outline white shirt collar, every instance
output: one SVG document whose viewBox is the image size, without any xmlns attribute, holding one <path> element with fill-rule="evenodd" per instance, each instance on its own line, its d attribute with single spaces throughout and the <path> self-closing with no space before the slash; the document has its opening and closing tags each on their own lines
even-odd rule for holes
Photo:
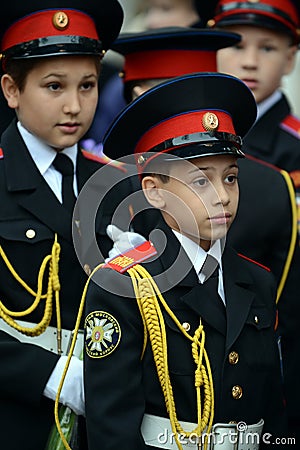
<svg viewBox="0 0 300 450">
<path fill-rule="evenodd" d="M 48 170 L 54 160 L 57 153 L 53 148 L 46 144 L 40 139 L 32 134 L 19 122 L 17 124 L 20 133 L 23 139 L 30 154 L 34 161 L 42 176 L 44 176 L 46 171 Z M 70 157 L 74 165 L 75 171 L 76 174 L 77 147 L 77 144 L 75 144 L 71 147 L 65 148 L 62 152 Z"/>
<path fill-rule="evenodd" d="M 282 96 L 282 93 L 278 88 L 273 94 L 263 101 L 258 104 L 257 107 L 258 110 L 257 115 L 257 120 L 264 114 L 276 103 L 280 100 Z"/>
<path fill-rule="evenodd" d="M 175 230 L 172 230 L 175 235 L 181 244 L 187 255 L 191 261 L 196 272 L 200 277 L 201 273 L 201 269 L 205 261 L 207 254 L 209 254 L 215 258 L 219 262 L 219 266 L 222 272 L 222 264 L 221 260 L 222 256 L 221 239 L 217 240 L 211 247 L 208 252 L 202 249 L 199 245 L 189 238 Z M 201 279 L 199 276 L 200 281 L 203 282 Z"/>
<path fill-rule="evenodd" d="M 219 269 L 218 292 L 225 306 L 226 304 L 223 279 L 222 262 L 222 250 L 224 247 L 224 242 L 221 238 L 215 242 L 209 250 L 208 252 L 204 251 L 201 247 L 189 238 L 174 230 L 172 230 L 175 235 L 181 244 L 187 255 L 191 261 L 196 272 L 198 276 L 199 281 L 202 285 L 205 281 L 205 278 L 203 274 L 201 274 L 201 269 L 205 261 L 207 254 L 209 254 L 214 257 L 218 261 L 219 265 Z"/>
</svg>

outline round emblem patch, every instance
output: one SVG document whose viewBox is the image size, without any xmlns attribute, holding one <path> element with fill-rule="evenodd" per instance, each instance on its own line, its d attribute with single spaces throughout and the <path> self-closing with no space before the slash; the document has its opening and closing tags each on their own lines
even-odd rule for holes
<svg viewBox="0 0 300 450">
<path fill-rule="evenodd" d="M 102 358 L 107 356 L 113 352 L 117 347 L 120 341 L 121 335 L 121 330 L 118 321 L 109 313 L 102 311 L 94 311 L 87 316 L 85 320 L 86 337 L 85 346 L 87 355 L 93 358 Z"/>
</svg>

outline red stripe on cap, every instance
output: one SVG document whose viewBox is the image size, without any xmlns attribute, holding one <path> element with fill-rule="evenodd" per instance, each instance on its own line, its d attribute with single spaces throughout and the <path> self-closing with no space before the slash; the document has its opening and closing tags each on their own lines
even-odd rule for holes
<svg viewBox="0 0 300 450">
<path fill-rule="evenodd" d="M 296 27 L 299 25 L 299 19 L 297 11 L 292 2 L 288 1 L 278 0 L 266 0 L 259 2 L 259 6 L 264 5 L 279 10 L 277 15 L 275 11 L 273 12 L 264 10 L 256 7 L 256 3 L 252 3 L 249 1 L 242 2 L 243 4 L 247 4 L 247 8 L 240 8 L 238 2 L 232 2 L 232 0 L 224 0 L 220 2 L 219 7 L 222 12 L 216 14 L 214 20 L 217 26 L 219 21 L 226 17 L 229 17 L 236 14 L 244 14 L 251 13 L 259 16 L 259 15 L 270 18 L 284 25 L 291 30 L 296 37 L 298 36 Z M 288 16 L 289 20 L 284 17 L 284 15 Z M 255 25 L 255 20 L 253 20 L 253 25 Z"/>
<path fill-rule="evenodd" d="M 27 16 L 14 23 L 6 32 L 2 41 L 2 51 L 19 44 L 33 40 L 50 36 L 72 35 L 85 37 L 97 40 L 99 40 L 95 24 L 91 17 L 81 11 L 70 9 L 64 9 L 56 10 L 52 10 L 40 11 Z M 59 11 L 64 12 L 68 17 L 68 23 L 66 27 L 60 29 L 54 26 L 53 17 Z"/>
<path fill-rule="evenodd" d="M 216 51 L 186 50 L 152 50 L 148 51 L 136 52 L 126 55 L 125 59 L 124 74 L 124 82 L 136 80 L 163 78 L 170 78 L 183 75 L 187 73 L 200 72 L 216 72 Z"/>
<path fill-rule="evenodd" d="M 207 113 L 213 113 L 217 116 L 219 124 L 218 128 L 214 131 L 236 134 L 232 122 L 231 116 L 223 111 L 209 110 L 202 110 L 204 111 L 190 112 L 176 116 L 164 121 L 153 127 L 144 134 L 136 145 L 135 153 L 144 153 L 150 150 L 157 145 L 169 139 L 175 138 L 187 134 L 207 131 L 204 127 L 202 123 L 203 116 Z M 166 151 L 171 151 L 171 148 Z"/>
</svg>

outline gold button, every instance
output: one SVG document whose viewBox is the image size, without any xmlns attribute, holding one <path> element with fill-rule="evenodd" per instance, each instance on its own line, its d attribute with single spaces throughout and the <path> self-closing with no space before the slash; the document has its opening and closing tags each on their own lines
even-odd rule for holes
<svg viewBox="0 0 300 450">
<path fill-rule="evenodd" d="M 259 323 L 259 319 L 258 316 L 254 316 L 254 321 L 257 325 Z"/>
<path fill-rule="evenodd" d="M 90 275 L 91 273 L 91 269 L 89 265 L 90 264 L 84 264 L 84 268 L 83 266 L 85 272 L 86 272 L 87 275 Z"/>
<path fill-rule="evenodd" d="M 33 239 L 36 235 L 36 234 L 35 230 L 31 229 L 28 229 L 25 234 L 27 235 L 25 236 L 29 239 Z"/>
<path fill-rule="evenodd" d="M 185 330 L 186 331 L 188 332 L 190 329 L 190 324 L 188 322 L 184 322 L 183 324 L 182 322 L 182 326 Z"/>
<path fill-rule="evenodd" d="M 217 130 L 219 125 L 219 121 L 217 115 L 212 112 L 208 112 L 203 115 L 202 122 L 203 127 L 208 131 L 212 131 Z"/>
<path fill-rule="evenodd" d="M 232 392 L 232 397 L 235 399 L 240 399 L 242 397 L 243 393 L 241 386 L 237 385 L 235 385 L 234 387 L 233 385 Z"/>
<path fill-rule="evenodd" d="M 237 352 L 234 351 L 230 352 L 230 353 L 228 357 L 229 361 L 230 364 L 234 365 L 238 363 L 239 359 L 239 354 Z"/>
<path fill-rule="evenodd" d="M 63 30 L 67 27 L 69 23 L 69 19 L 67 14 L 66 13 L 62 11 L 58 11 L 53 15 L 52 22 L 55 28 L 59 30 Z"/>
<path fill-rule="evenodd" d="M 138 158 L 138 161 L 137 161 L 139 165 L 143 165 L 145 162 L 145 160 L 144 156 L 140 155 Z"/>
</svg>

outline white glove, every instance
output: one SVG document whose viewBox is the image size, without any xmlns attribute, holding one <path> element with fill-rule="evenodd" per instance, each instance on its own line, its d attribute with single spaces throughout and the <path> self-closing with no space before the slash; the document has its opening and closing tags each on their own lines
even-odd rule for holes
<svg viewBox="0 0 300 450">
<path fill-rule="evenodd" d="M 74 356 L 72 356 L 70 363 L 64 382 L 61 392 L 59 401 L 64 405 L 68 406 L 78 415 L 85 415 L 84 383 L 83 382 L 83 361 Z M 63 371 L 67 360 L 67 356 L 61 356 L 56 365 L 48 381 L 44 390 L 43 395 L 55 401 Z"/>
<path fill-rule="evenodd" d="M 122 253 L 124 253 L 129 250 L 141 244 L 147 240 L 144 237 L 137 233 L 133 232 L 127 232 L 123 231 L 114 225 L 108 225 L 106 230 L 107 234 L 112 241 L 113 239 L 114 245 L 108 253 L 109 257 L 106 262 L 111 259 Z"/>
</svg>

